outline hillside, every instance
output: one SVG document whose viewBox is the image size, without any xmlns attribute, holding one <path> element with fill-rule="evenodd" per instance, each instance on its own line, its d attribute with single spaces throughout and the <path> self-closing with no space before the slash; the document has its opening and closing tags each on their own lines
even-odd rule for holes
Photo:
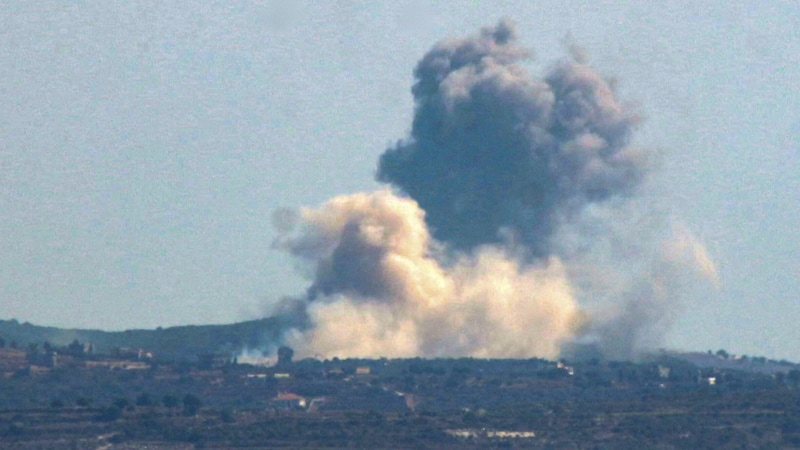
<svg viewBox="0 0 800 450">
<path fill-rule="evenodd" d="M 27 322 L 20 323 L 16 320 L 0 320 L 0 337 L 8 347 L 13 341 L 18 348 L 24 349 L 31 344 L 41 345 L 45 342 L 58 346 L 65 346 L 77 339 L 80 343 L 91 343 L 96 353 L 108 354 L 115 348 L 141 348 L 153 353 L 155 360 L 164 362 L 169 361 L 179 362 L 196 361 L 198 356 L 210 354 L 235 355 L 246 349 L 267 349 L 279 344 L 283 333 L 295 324 L 289 316 L 276 315 L 271 317 L 231 324 L 179 326 L 152 330 L 143 329 L 119 331 L 108 331 L 84 329 L 67 329 L 34 325 Z M 738 355 L 729 355 L 721 350 L 716 353 L 661 351 L 651 357 L 668 357 L 688 362 L 699 368 L 710 369 L 729 369 L 770 374 L 797 369 L 799 365 L 784 360 L 778 361 L 761 357 L 750 357 Z M 571 360 L 590 358 L 567 358 Z"/>
<path fill-rule="evenodd" d="M 412 448 L 461 449 L 465 448 L 616 449 L 779 449 L 800 447 L 800 371 L 792 370 L 785 376 L 731 369 L 700 369 L 690 363 L 665 356 L 649 362 L 607 362 L 592 360 L 570 364 L 539 359 L 349 359 L 284 361 L 272 367 L 228 363 L 215 367 L 203 363 L 171 363 L 126 362 L 110 357 L 81 355 L 60 359 L 50 367 L 25 360 L 25 350 L 0 349 L 0 361 L 6 360 L 10 372 L 0 375 L 0 448 L 31 449 L 113 449 L 350 448 Z"/>
<path fill-rule="evenodd" d="M 150 330 L 141 329 L 137 330 L 111 331 L 76 329 L 66 329 L 33 325 L 29 323 L 20 323 L 16 320 L 0 320 L 0 337 L 9 345 L 13 342 L 20 348 L 24 348 L 31 344 L 41 344 L 46 341 L 57 346 L 67 345 L 76 339 L 82 343 L 91 343 L 97 353 L 107 353 L 116 347 L 142 348 L 153 353 L 156 360 L 165 361 L 190 361 L 196 359 L 198 355 L 212 353 L 237 353 L 246 348 L 264 348 L 277 341 L 290 324 L 289 320 L 281 315 L 267 318 L 224 325 L 198 325 L 180 326 Z"/>
</svg>

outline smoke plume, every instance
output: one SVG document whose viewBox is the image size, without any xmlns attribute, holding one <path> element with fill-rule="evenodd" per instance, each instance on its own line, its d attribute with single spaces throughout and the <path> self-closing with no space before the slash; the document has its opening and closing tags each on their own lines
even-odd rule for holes
<svg viewBox="0 0 800 450">
<path fill-rule="evenodd" d="M 460 356 L 557 357 L 562 342 L 575 334 L 582 320 L 561 263 L 556 258 L 537 265 L 522 265 L 500 248 L 488 246 L 462 256 L 444 267 L 435 256 L 440 250 L 428 234 L 423 212 L 413 200 L 398 197 L 387 190 L 374 193 L 338 197 L 315 209 L 303 209 L 300 214 L 302 225 L 298 232 L 284 237 L 279 245 L 301 260 L 313 275 L 307 311 L 310 329 L 293 333 L 288 339 L 289 344 L 307 353 L 326 355 L 406 357 L 415 356 Z"/>
<path fill-rule="evenodd" d="M 524 64 L 530 53 L 518 43 L 514 25 L 506 20 L 471 37 L 445 40 L 435 45 L 416 66 L 414 87 L 415 113 L 410 136 L 385 151 L 379 159 L 377 178 L 397 189 L 337 197 L 318 207 L 302 209 L 296 216 L 281 211 L 277 246 L 295 256 L 311 283 L 305 296 L 287 303 L 304 322 L 284 338 L 301 356 L 348 357 L 405 356 L 554 357 L 588 344 L 606 356 L 626 358 L 656 343 L 675 316 L 680 280 L 697 274 L 715 277 L 713 263 L 690 231 L 655 233 L 636 218 L 647 215 L 627 200 L 644 185 L 652 157 L 629 142 L 639 116 L 618 98 L 611 84 L 579 57 L 558 62 L 541 79 L 531 76 Z"/>
<path fill-rule="evenodd" d="M 542 79 L 532 78 L 520 64 L 529 54 L 517 44 L 515 29 L 510 22 L 502 22 L 494 28 L 484 29 L 477 37 L 446 41 L 437 45 L 424 57 L 415 70 L 416 83 L 413 88 L 416 110 L 410 138 L 385 152 L 380 159 L 377 179 L 393 184 L 416 200 L 426 212 L 434 237 L 464 251 L 479 245 L 502 242 L 501 231 L 511 232 L 523 244 L 532 257 L 545 257 L 551 253 L 551 239 L 560 222 L 587 204 L 630 193 L 644 177 L 647 167 L 647 154 L 627 144 L 638 117 L 618 101 L 609 83 L 584 63 L 569 61 L 560 62 Z"/>
</svg>

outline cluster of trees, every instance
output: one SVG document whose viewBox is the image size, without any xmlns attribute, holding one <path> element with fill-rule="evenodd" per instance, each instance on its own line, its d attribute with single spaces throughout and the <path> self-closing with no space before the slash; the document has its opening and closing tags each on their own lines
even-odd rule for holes
<svg viewBox="0 0 800 450">
<path fill-rule="evenodd" d="M 14 349 L 18 349 L 19 345 L 16 340 L 10 340 L 8 343 L 8 347 Z M 1 336 L 0 337 L 0 348 L 5 348 L 7 343 L 5 338 Z"/>
<path fill-rule="evenodd" d="M 156 409 L 162 407 L 171 411 L 180 409 L 183 416 L 194 416 L 198 414 L 202 405 L 202 400 L 198 397 L 192 394 L 187 394 L 180 399 L 179 396 L 171 394 L 164 395 L 161 402 L 151 397 L 149 393 L 143 392 L 136 399 L 134 404 L 131 404 L 126 397 L 120 397 L 116 399 L 109 405 L 102 409 L 97 418 L 99 421 L 115 421 L 123 417 L 126 411 L 131 412 L 135 411 L 137 407 L 146 408 L 150 410 Z"/>
<path fill-rule="evenodd" d="M 87 354 L 87 347 L 75 338 L 69 345 L 59 346 L 52 344 L 48 341 L 43 341 L 42 343 L 30 342 L 24 349 L 28 355 L 56 353 L 77 357 L 83 356 Z M 15 339 L 8 341 L 0 335 L 0 349 L 7 347 L 11 349 L 22 349 Z M 87 346 L 90 350 L 92 346 Z"/>
</svg>

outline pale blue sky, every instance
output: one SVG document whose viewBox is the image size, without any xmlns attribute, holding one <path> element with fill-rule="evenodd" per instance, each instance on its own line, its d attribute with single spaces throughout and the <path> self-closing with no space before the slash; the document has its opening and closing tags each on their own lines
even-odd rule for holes
<svg viewBox="0 0 800 450">
<path fill-rule="evenodd" d="M 0 317 L 53 326 L 119 329 L 237 321 L 258 317 L 272 300 L 302 292 L 304 284 L 287 257 L 272 250 L 271 213 L 277 208 L 318 204 L 335 195 L 373 189 L 376 160 L 389 143 L 407 135 L 412 115 L 411 72 L 418 59 L 440 38 L 470 34 L 507 16 L 517 21 L 521 41 L 537 55 L 529 69 L 538 74 L 563 54 L 566 39 L 583 47 L 600 72 L 618 78 L 621 97 L 638 103 L 646 118 L 635 139 L 638 144 L 664 153 L 651 193 L 653 205 L 682 221 L 705 242 L 720 271 L 720 289 L 699 291 L 689 298 L 665 345 L 692 350 L 718 349 L 800 361 L 800 118 L 800 6 L 795 2 L 670 2 L 665 7 L 649 2 L 506 1 L 498 2 L 338 2 L 160 2 L 4 2 L 0 10 Z"/>
</svg>

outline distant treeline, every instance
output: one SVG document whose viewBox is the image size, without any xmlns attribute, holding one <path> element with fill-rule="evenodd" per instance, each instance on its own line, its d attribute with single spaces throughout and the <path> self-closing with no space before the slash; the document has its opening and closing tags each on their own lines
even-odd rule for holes
<svg viewBox="0 0 800 450">
<path fill-rule="evenodd" d="M 291 325 L 282 315 L 268 318 L 225 325 L 200 325 L 180 326 L 150 330 L 129 330 L 112 332 L 99 330 L 69 329 L 39 326 L 28 323 L 21 323 L 16 320 L 0 320 L 0 341 L 2 345 L 24 349 L 32 344 L 41 345 L 48 343 L 54 346 L 66 346 L 75 341 L 91 344 L 96 353 L 109 353 L 115 348 L 142 348 L 152 353 L 155 360 L 164 361 L 194 361 L 201 355 L 211 353 L 229 354 L 234 355 L 246 348 L 265 348 L 276 344 L 283 333 Z"/>
</svg>

